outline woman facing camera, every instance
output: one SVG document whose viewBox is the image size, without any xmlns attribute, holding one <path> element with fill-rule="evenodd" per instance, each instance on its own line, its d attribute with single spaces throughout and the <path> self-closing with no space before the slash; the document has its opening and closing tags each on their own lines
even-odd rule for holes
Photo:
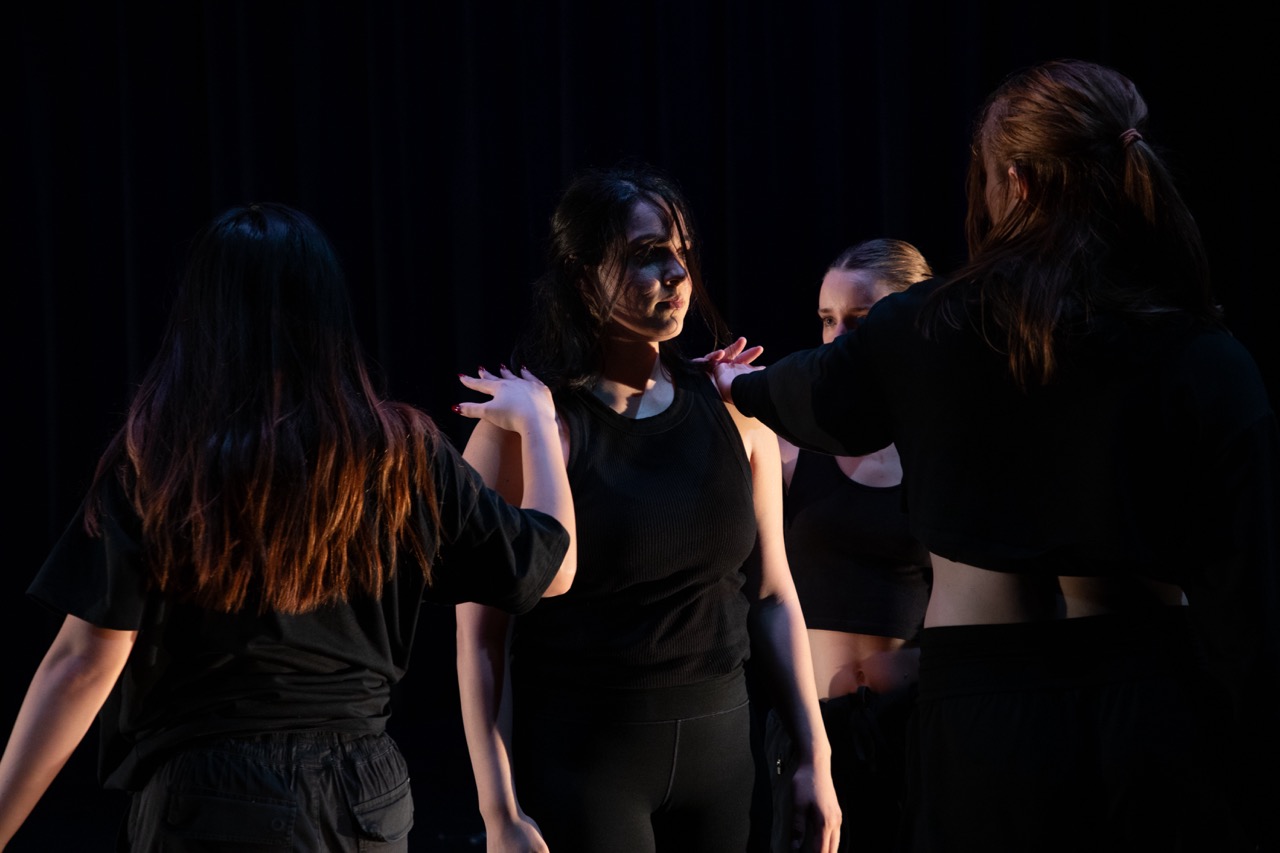
<svg viewBox="0 0 1280 853">
<path fill-rule="evenodd" d="M 835 456 L 801 449 L 779 437 L 785 487 L 785 537 L 787 553 L 805 619 L 822 715 L 832 750 L 832 773 L 843 816 L 840 850 L 891 851 L 900 830 L 904 789 L 906 723 L 913 705 L 918 669 L 918 637 L 929 596 L 931 572 L 928 550 L 909 533 L 903 500 L 901 461 L 893 444 L 861 456 Z M 874 238 L 845 249 L 824 274 L 817 300 L 824 345 L 857 328 L 878 300 L 933 276 L 928 263 L 913 245 L 898 240 Z M 766 752 L 776 793 L 784 793 L 791 766 L 790 744 L 776 714 L 771 712 L 766 722 Z M 786 797 L 777 797 L 774 806 L 774 851 L 790 850 L 785 832 L 791 821 Z"/>
<path fill-rule="evenodd" d="M 458 607 L 458 662 L 463 714 L 490 851 L 742 853 L 747 843 L 754 771 L 744 664 L 752 648 L 763 660 L 774 701 L 797 748 L 793 789 L 796 839 L 808 831 L 813 849 L 834 853 L 840 823 L 803 621 L 787 565 L 782 534 L 782 491 L 776 435 L 722 403 L 704 368 L 683 357 L 675 345 L 691 310 L 717 324 L 699 280 L 693 222 L 686 201 L 670 180 L 649 168 L 588 169 L 569 184 L 552 217 L 548 272 L 537 282 L 532 327 L 514 354 L 552 386 L 578 522 L 579 568 L 572 591 L 513 620 L 493 607 Z M 478 423 L 464 455 L 509 500 L 523 493 L 521 449 L 510 432 Z"/>
</svg>

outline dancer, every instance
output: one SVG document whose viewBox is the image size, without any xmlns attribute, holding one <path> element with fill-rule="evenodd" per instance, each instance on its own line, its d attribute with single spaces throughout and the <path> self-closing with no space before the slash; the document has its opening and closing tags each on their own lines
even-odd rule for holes
<svg viewBox="0 0 1280 853">
<path fill-rule="evenodd" d="M 1147 133 L 1147 107 L 1132 82 L 1111 68 L 1064 59 L 1014 74 L 989 97 L 975 129 L 969 175 L 969 261 L 957 274 L 880 300 L 859 329 L 829 345 L 756 370 L 744 341 L 709 355 L 721 394 L 802 447 L 856 455 L 894 442 L 901 456 L 911 532 L 931 550 L 935 580 L 922 634 L 912 802 L 912 850 L 1274 849 L 1277 742 L 1273 699 L 1280 684 L 1280 562 L 1277 527 L 1280 457 L 1276 420 L 1255 363 L 1223 326 L 1209 286 L 1200 234 Z"/>
<path fill-rule="evenodd" d="M 31 585 L 30 594 L 66 617 L 28 690 L 0 764 L 0 849 L 12 837 L 100 712 L 104 785 L 135 792 L 120 850 L 250 849 L 407 851 L 413 810 L 405 761 L 385 731 L 392 686 L 404 676 L 423 599 L 449 604 L 471 599 L 518 613 L 569 587 L 575 571 L 573 510 L 549 390 L 528 373 L 460 377 L 463 384 L 493 399 L 461 404 L 458 411 L 517 434 L 525 467 L 521 510 L 487 489 L 422 411 L 381 397 L 372 386 L 355 332 L 343 277 L 328 239 L 306 215 L 280 204 L 255 204 L 218 215 L 197 239 L 160 349 L 128 410 L 124 425 L 101 458 L 88 497 Z"/>
<path fill-rule="evenodd" d="M 927 549 L 910 535 L 903 506 L 901 461 L 893 444 L 861 456 L 832 456 L 801 449 L 779 438 L 785 483 L 785 543 L 808 633 L 822 715 L 832 750 L 832 773 L 843 816 L 840 851 L 894 851 L 903 810 L 906 726 L 914 701 L 918 668 L 918 637 L 929 595 L 931 568 Z M 871 239 L 849 247 L 833 262 L 823 277 L 817 301 L 822 340 L 825 345 L 856 328 L 879 299 L 934 276 L 930 267 L 915 246 L 897 239 Z M 766 756 L 775 793 L 773 850 L 789 851 L 786 829 L 790 826 L 788 788 L 791 760 L 790 743 L 776 713 L 770 712 L 765 725 Z"/>
<path fill-rule="evenodd" d="M 458 666 L 465 727 L 490 851 L 514 850 L 739 853 L 746 848 L 754 776 L 744 664 L 750 649 L 762 659 L 767 684 L 797 747 L 794 839 L 808 831 L 812 850 L 835 851 L 839 818 L 803 623 L 783 546 L 780 464 L 776 435 L 723 404 L 701 366 L 689 363 L 674 347 L 689 311 L 711 312 L 697 273 L 694 231 L 688 205 L 671 181 L 650 168 L 589 169 L 568 186 L 553 216 L 549 270 L 538 283 L 532 329 L 515 354 L 553 387 L 580 531 L 580 564 L 573 590 L 512 620 L 490 607 L 458 607 Z M 509 500 L 521 495 L 521 450 L 504 430 L 478 423 L 464 455 Z"/>
</svg>

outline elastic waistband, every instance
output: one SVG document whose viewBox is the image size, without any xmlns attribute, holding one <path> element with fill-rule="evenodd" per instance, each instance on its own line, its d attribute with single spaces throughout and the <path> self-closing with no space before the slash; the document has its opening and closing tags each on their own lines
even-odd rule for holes
<svg viewBox="0 0 1280 853">
<path fill-rule="evenodd" d="M 192 745 L 192 749 L 236 754 L 257 760 L 302 763 L 312 761 L 326 763 L 347 758 L 368 759 L 398 748 L 387 733 L 363 734 L 329 731 L 301 731 L 297 732 L 274 732 L 214 739 L 204 743 Z"/>
<path fill-rule="evenodd" d="M 515 688 L 516 703 L 521 714 L 588 721 L 605 718 L 618 722 L 652 722 L 693 718 L 721 713 L 739 707 L 748 701 L 744 672 L 739 669 L 718 678 L 693 684 L 650 688 L 602 688 L 568 684 L 518 682 Z"/>
</svg>

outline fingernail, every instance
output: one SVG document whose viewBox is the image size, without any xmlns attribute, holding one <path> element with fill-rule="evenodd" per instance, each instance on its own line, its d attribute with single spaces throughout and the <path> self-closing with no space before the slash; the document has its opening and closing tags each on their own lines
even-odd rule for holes
<svg viewBox="0 0 1280 853">
<path fill-rule="evenodd" d="M 460 404 L 455 404 L 450 408 L 456 413 L 460 413 Z"/>
<path fill-rule="evenodd" d="M 504 371 L 508 371 L 509 369 L 506 364 L 500 364 L 500 369 Z"/>
</svg>

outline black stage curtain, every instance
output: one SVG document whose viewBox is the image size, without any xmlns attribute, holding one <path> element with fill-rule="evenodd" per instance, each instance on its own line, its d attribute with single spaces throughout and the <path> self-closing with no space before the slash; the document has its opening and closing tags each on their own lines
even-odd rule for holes
<svg viewBox="0 0 1280 853">
<path fill-rule="evenodd" d="M 1071 55 L 1112 65 L 1133 78 L 1152 106 L 1149 141 L 1165 147 L 1205 234 L 1227 320 L 1260 362 L 1276 397 L 1277 355 L 1262 304 L 1271 285 L 1258 274 L 1273 227 L 1274 167 L 1263 137 L 1271 64 L 1262 13 L 1233 8 L 1083 0 L 1063 4 L 889 0 L 772 3 L 756 0 L 502 3 L 384 0 L 366 2 L 30 2 L 7 9 L 5 94 L 6 332 L 10 378 L 4 430 L 15 457 L 7 524 L 15 554 L 4 581 L 2 620 L 11 634 L 0 721 L 6 735 L 26 684 L 57 625 L 22 593 L 82 496 L 96 461 L 158 341 L 187 240 L 214 214 L 232 204 L 278 200 L 304 209 L 332 236 L 349 275 L 362 336 L 392 395 L 425 406 L 459 444 L 471 426 L 448 410 L 462 395 L 455 374 L 503 361 L 523 314 L 528 285 L 540 269 L 549 214 L 563 183 L 578 167 L 636 157 L 665 167 L 685 186 L 697 214 L 707 286 L 732 330 L 766 346 L 766 359 L 819 342 L 813 302 L 824 267 L 848 243 L 892 235 L 918 244 L 940 273 L 963 261 L 964 174 L 973 112 L 1005 74 L 1034 62 Z M 464 849 L 480 828 L 456 703 L 451 612 L 430 617 L 393 722 L 414 770 L 420 849 Z M 95 785 L 91 735 L 10 850 L 107 849 L 123 803 Z M 709 343 L 691 328 L 687 349 L 696 355 Z"/>
</svg>

